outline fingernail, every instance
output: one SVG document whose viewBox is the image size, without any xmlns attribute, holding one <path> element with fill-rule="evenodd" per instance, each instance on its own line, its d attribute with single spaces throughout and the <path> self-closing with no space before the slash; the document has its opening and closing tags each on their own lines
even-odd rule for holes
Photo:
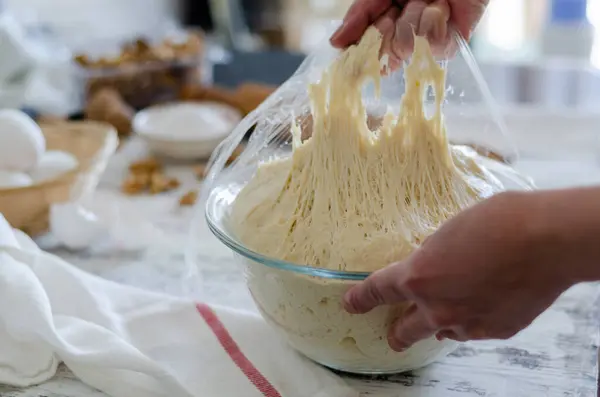
<svg viewBox="0 0 600 397">
<path fill-rule="evenodd" d="M 336 46 L 336 41 L 338 41 L 342 31 L 346 24 L 346 21 L 343 21 L 342 23 L 330 38 L 330 43 L 335 46 Z"/>
<path fill-rule="evenodd" d="M 451 340 L 456 340 L 457 338 L 456 334 L 452 331 L 448 330 L 443 330 L 441 331 L 437 332 L 435 336 L 438 341 Z"/>
<path fill-rule="evenodd" d="M 330 43 L 335 46 L 336 46 L 336 42 L 339 38 L 341 29 L 340 27 L 331 37 L 330 39 Z"/>
<path fill-rule="evenodd" d="M 405 60 L 409 58 L 412 53 L 412 49 L 414 38 L 414 31 L 409 25 L 403 24 L 398 24 L 394 35 L 394 39 L 395 55 L 400 59 Z"/>
</svg>

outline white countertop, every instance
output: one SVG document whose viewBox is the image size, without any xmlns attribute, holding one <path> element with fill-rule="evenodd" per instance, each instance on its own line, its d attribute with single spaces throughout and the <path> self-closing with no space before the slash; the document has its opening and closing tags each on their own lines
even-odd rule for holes
<svg viewBox="0 0 600 397">
<path fill-rule="evenodd" d="M 596 395 L 595 384 L 598 319 L 595 315 L 595 301 L 600 295 L 600 289 L 595 285 L 585 285 L 570 291 L 530 329 L 510 341 L 466 344 L 445 360 L 422 371 L 386 379 L 348 378 L 349 383 L 361 390 L 364 396 L 398 396 L 465 397 L 470 396 L 525 397 L 568 396 L 591 397 Z M 170 247 L 125 254 L 113 252 L 96 253 L 74 252 L 55 248 L 53 252 L 80 267 L 105 278 L 148 289 L 251 310 L 256 310 L 244 285 L 242 272 L 233 261 L 229 250 L 215 239 L 206 227 L 201 228 L 201 234 L 197 240 L 199 272 L 190 275 L 183 256 L 186 245 L 191 208 L 178 208 L 177 201 L 180 194 L 197 183 L 187 167 L 174 167 L 170 170 L 184 180 L 182 191 L 156 196 L 124 197 L 117 190 L 122 168 L 130 159 L 143 156 L 144 150 L 135 142 L 128 145 L 120 156 L 115 158 L 97 195 L 98 200 L 117 203 L 124 213 L 146 219 L 170 238 Z M 576 185 L 600 184 L 600 163 L 593 159 L 582 160 L 555 161 L 545 160 L 521 160 L 517 167 L 533 177 L 541 188 L 557 188 Z M 78 382 L 66 368 L 62 368 L 57 376 L 45 384 L 25 390 L 0 387 L 0 397 L 94 397 L 104 395 Z"/>
</svg>

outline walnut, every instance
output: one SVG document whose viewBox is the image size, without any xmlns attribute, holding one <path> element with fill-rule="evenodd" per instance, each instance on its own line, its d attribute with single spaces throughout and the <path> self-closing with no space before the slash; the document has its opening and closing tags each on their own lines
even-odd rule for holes
<svg viewBox="0 0 600 397">
<path fill-rule="evenodd" d="M 149 187 L 150 183 L 150 178 L 148 174 L 130 174 L 125 180 L 122 186 L 122 192 L 128 195 L 134 195 L 139 194 L 145 191 Z"/>
<path fill-rule="evenodd" d="M 129 171 L 133 173 L 146 173 L 150 174 L 161 171 L 163 167 L 161 163 L 156 159 L 151 157 L 149 158 L 143 159 L 130 164 Z"/>
<path fill-rule="evenodd" d="M 169 177 L 161 173 L 157 172 L 151 175 L 150 189 L 150 193 L 155 194 L 169 191 L 179 187 L 180 183 L 176 178 Z"/>
<path fill-rule="evenodd" d="M 91 64 L 91 62 L 88 56 L 86 55 L 81 54 L 76 56 L 75 57 L 74 59 L 79 65 L 84 66 L 90 66 Z"/>
<path fill-rule="evenodd" d="M 179 202 L 180 206 L 191 206 L 195 204 L 197 200 L 198 196 L 198 192 L 195 190 L 193 190 L 186 193 L 180 198 Z"/>
</svg>

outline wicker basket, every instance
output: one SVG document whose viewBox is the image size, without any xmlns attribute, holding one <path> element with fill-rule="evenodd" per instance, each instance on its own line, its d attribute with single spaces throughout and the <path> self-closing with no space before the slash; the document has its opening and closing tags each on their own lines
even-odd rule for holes
<svg viewBox="0 0 600 397">
<path fill-rule="evenodd" d="M 48 230 L 50 204 L 78 199 L 94 191 L 111 155 L 115 152 L 118 142 L 116 130 L 109 124 L 87 121 L 74 122 L 58 121 L 40 124 L 46 140 L 48 150 L 62 150 L 72 154 L 79 160 L 79 166 L 74 170 L 64 174 L 54 179 L 30 186 L 21 188 L 0 189 L 0 211 L 13 227 L 20 229 L 31 236 L 43 234 Z"/>
</svg>

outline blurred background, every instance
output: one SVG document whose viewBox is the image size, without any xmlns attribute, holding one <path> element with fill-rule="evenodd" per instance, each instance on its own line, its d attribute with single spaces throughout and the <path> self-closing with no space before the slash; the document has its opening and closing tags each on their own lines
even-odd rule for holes
<svg viewBox="0 0 600 397">
<path fill-rule="evenodd" d="M 334 19 L 341 19 L 352 0 L 86 0 L 2 0 L 0 5 L 3 15 L 10 15 L 11 23 L 4 18 L 4 30 L 11 30 L 17 22 L 27 35 L 50 50 L 56 64 L 59 53 L 65 55 L 67 50 L 94 53 L 139 36 L 157 38 L 178 27 L 198 27 L 205 32 L 211 45 L 207 56 L 209 64 L 204 73 L 204 79 L 231 86 L 250 79 L 278 85 L 293 72 L 305 54 L 319 44 Z M 492 0 L 483 22 L 471 42 L 473 51 L 479 61 L 497 100 L 507 102 L 542 102 L 550 106 L 597 107 L 600 102 L 600 84 L 594 76 L 600 64 L 600 0 Z M 6 106 L 23 100 L 14 84 L 19 75 L 9 75 L 18 69 L 13 60 L 11 65 L 0 66 L 0 102 Z M 9 54 L 14 57 L 18 51 L 9 43 L 18 39 L 4 39 L 2 60 Z M 52 112 L 66 112 L 56 104 L 52 106 L 37 98 L 31 105 L 42 106 Z M 62 104 L 70 113 L 78 106 Z M 263 66 L 266 62 L 274 66 L 267 72 Z"/>
<path fill-rule="evenodd" d="M 234 39 L 247 31 L 263 36 L 270 44 L 303 51 L 310 50 L 322 36 L 331 19 L 340 19 L 353 0 L 121 0 L 89 0 L 84 3 L 76 0 L 3 0 L 2 8 L 30 22 L 35 18 L 73 43 L 101 37 L 117 39 L 136 34 L 152 34 L 159 26 L 174 22 L 202 26 L 206 31 L 218 32 Z M 600 27 L 600 0 L 492 0 L 487 15 L 474 39 L 476 51 L 486 57 L 508 57 L 516 59 L 530 59 L 556 49 L 549 49 L 543 44 L 550 28 L 556 25 L 579 23 L 580 27 L 587 18 L 591 29 Z M 600 64 L 600 45 L 596 44 L 595 48 L 588 54 L 596 65 Z"/>
<path fill-rule="evenodd" d="M 72 114 L 82 110 L 80 81 L 73 81 L 81 75 L 64 67 L 78 54 L 100 57 L 118 50 L 122 43 L 140 37 L 155 41 L 173 34 L 175 30 L 194 28 L 204 33 L 202 82 L 227 87 L 235 87 L 244 82 L 251 81 L 277 86 L 291 75 L 306 54 L 322 41 L 333 19 L 341 19 L 352 0 L 86 0 L 1 0 L 0 28 L 4 37 L 0 42 L 0 106 L 26 106 L 51 114 Z M 470 44 L 496 100 L 502 104 L 532 104 L 563 108 L 600 109 L 600 0 L 492 0 L 488 12 Z"/>
</svg>

